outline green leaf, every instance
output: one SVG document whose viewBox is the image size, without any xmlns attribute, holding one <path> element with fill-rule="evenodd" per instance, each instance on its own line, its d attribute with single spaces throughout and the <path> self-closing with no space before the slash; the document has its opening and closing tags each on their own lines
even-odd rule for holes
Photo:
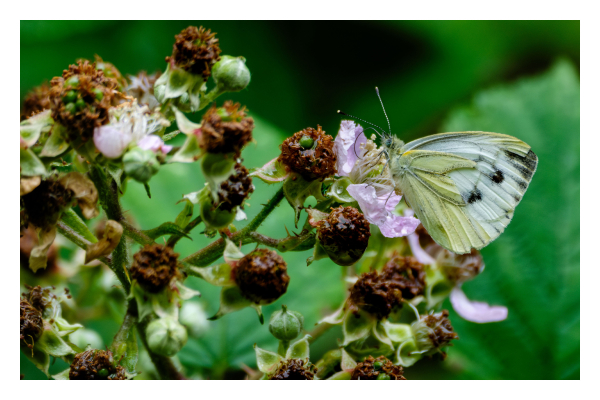
<svg viewBox="0 0 600 400">
<path fill-rule="evenodd" d="M 252 177 L 256 177 L 260 179 L 264 182 L 269 184 L 272 183 L 282 182 L 288 177 L 289 173 L 286 169 L 284 165 L 278 161 L 279 157 L 273 159 L 267 163 L 263 166 L 254 170 L 250 175 Z"/>
<path fill-rule="evenodd" d="M 190 236 L 178 225 L 172 222 L 166 222 L 155 228 L 148 230 L 143 231 L 146 235 L 153 239 L 155 239 L 161 236 L 168 235 L 173 235 L 184 236 L 192 240 Z"/>
<path fill-rule="evenodd" d="M 246 307 L 250 307 L 252 304 L 249 300 L 244 297 L 237 286 L 230 287 L 226 287 L 222 288 L 221 293 L 221 298 L 220 307 L 217 313 L 212 317 L 208 320 L 214 320 L 218 319 L 227 314 L 233 312 L 240 310 Z"/>
<path fill-rule="evenodd" d="M 300 213 L 304 206 L 306 199 L 310 196 L 321 197 L 320 190 L 323 183 L 317 180 L 311 181 L 305 180 L 301 175 L 294 173 L 287 178 L 283 184 L 284 194 L 290 205 L 294 209 L 295 215 L 295 222 L 296 228 L 300 217 Z"/>
<path fill-rule="evenodd" d="M 61 218 L 64 223 L 75 231 L 83 237 L 93 243 L 99 242 L 95 236 L 89 229 L 85 223 L 73 209 L 68 208 L 63 211 Z"/>
<path fill-rule="evenodd" d="M 486 268 L 482 275 L 462 286 L 469 299 L 507 306 L 509 312 L 506 321 L 480 325 L 464 321 L 451 311 L 450 319 L 460 338 L 448 351 L 449 359 L 456 358 L 466 378 L 491 379 L 579 379 L 580 373 L 580 122 L 580 85 L 576 70 L 569 62 L 559 61 L 544 75 L 485 91 L 475 96 L 471 106 L 454 111 L 444 125 L 442 131 L 483 130 L 512 135 L 528 143 L 539 158 L 537 172 L 516 211 L 512 222 L 497 240 L 482 250 Z"/>
<path fill-rule="evenodd" d="M 179 150 L 175 153 L 170 161 L 172 163 L 178 162 L 181 163 L 189 163 L 193 162 L 197 160 L 201 157 L 201 153 L 196 136 L 192 134 L 187 135 L 184 143 Z"/>
<path fill-rule="evenodd" d="M 182 211 L 178 215 L 175 220 L 175 224 L 182 228 L 185 228 L 191 219 L 193 215 L 193 211 L 194 205 L 189 199 L 185 198 L 179 201 L 184 203 L 184 207 Z"/>
<path fill-rule="evenodd" d="M 46 157 L 55 157 L 65 152 L 69 148 L 69 144 L 66 140 L 66 133 L 64 127 L 61 125 L 55 124 L 39 156 Z"/>
</svg>

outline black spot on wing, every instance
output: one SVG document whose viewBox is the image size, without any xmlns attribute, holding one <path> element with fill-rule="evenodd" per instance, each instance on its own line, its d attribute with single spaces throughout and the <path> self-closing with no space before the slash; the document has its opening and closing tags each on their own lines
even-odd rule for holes
<svg viewBox="0 0 600 400">
<path fill-rule="evenodd" d="M 503 182 L 505 178 L 503 173 L 501 170 L 497 169 L 495 172 L 495 174 L 491 176 L 491 179 L 493 183 L 499 184 Z"/>
<path fill-rule="evenodd" d="M 513 195 L 514 199 L 517 203 L 521 201 L 522 197 L 519 195 L 514 195 L 514 197 Z"/>
<path fill-rule="evenodd" d="M 470 204 L 472 204 L 478 201 L 482 200 L 482 195 L 480 190 L 476 188 L 469 194 L 467 201 Z"/>
</svg>

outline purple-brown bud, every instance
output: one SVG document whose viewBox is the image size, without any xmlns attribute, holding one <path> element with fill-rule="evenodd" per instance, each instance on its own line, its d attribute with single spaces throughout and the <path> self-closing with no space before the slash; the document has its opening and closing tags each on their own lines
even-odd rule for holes
<svg viewBox="0 0 600 400">
<path fill-rule="evenodd" d="M 350 290 L 349 302 L 350 306 L 349 308 L 354 314 L 358 315 L 359 309 L 371 314 L 379 320 L 386 319 L 393 310 L 402 306 L 402 286 L 396 282 L 388 279 L 384 274 L 380 274 L 377 270 L 360 275 L 357 281 Z"/>
<path fill-rule="evenodd" d="M 76 355 L 70 367 L 69 376 L 69 380 L 127 380 L 123 366 L 116 365 L 111 351 L 99 350 L 89 350 Z"/>
<path fill-rule="evenodd" d="M 269 379 L 272 380 L 314 380 L 314 376 L 317 371 L 317 368 L 309 362 L 305 362 L 305 360 L 297 359 L 289 359 L 281 362 L 276 371 Z"/>
<path fill-rule="evenodd" d="M 356 208 L 339 206 L 339 208 L 333 209 L 326 219 L 319 221 L 319 225 L 317 231 L 317 236 L 320 244 L 334 262 L 339 265 L 346 266 L 351 265 L 358 261 L 362 256 L 367 247 L 370 236 L 370 225 L 362 213 L 359 212 Z"/>
<path fill-rule="evenodd" d="M 205 82 L 210 76 L 213 65 L 220 59 L 221 50 L 219 46 L 219 40 L 215 37 L 216 33 L 211 33 L 210 29 L 206 29 L 202 26 L 198 27 L 190 26 L 175 36 L 176 41 L 173 47 L 173 51 L 172 56 L 166 58 L 166 61 L 176 65 L 176 66 L 196 75 L 203 75 Z"/>
<path fill-rule="evenodd" d="M 51 108 L 50 96 L 50 92 L 51 86 L 47 83 L 43 83 L 43 84 L 35 88 L 28 93 L 25 97 L 23 107 L 21 113 L 20 119 L 22 121 L 40 112 Z"/>
<path fill-rule="evenodd" d="M 292 171 L 298 173 L 308 180 L 323 179 L 336 173 L 336 155 L 333 150 L 334 142 L 333 138 L 322 130 L 321 126 L 317 125 L 317 129 L 311 128 L 307 128 L 286 139 L 280 147 L 282 153 L 279 157 L 279 161 Z"/>
<path fill-rule="evenodd" d="M 240 108 L 240 104 L 228 100 L 218 109 L 215 104 L 204 114 L 200 130 L 199 145 L 205 152 L 214 153 L 234 153 L 236 157 L 240 156 L 242 148 L 252 140 L 252 131 L 254 128 L 254 123 L 253 119 L 247 116 L 245 107 Z"/>
<path fill-rule="evenodd" d="M 179 275 L 177 264 L 178 253 L 176 253 L 169 247 L 154 243 L 154 244 L 145 245 L 142 249 L 135 254 L 133 262 L 129 272 L 132 280 L 136 280 L 146 291 L 153 293 L 157 293 L 169 285 L 172 279 Z"/>
<path fill-rule="evenodd" d="M 388 359 L 384 356 L 380 356 L 376 359 L 371 356 L 367 356 L 363 362 L 358 363 L 352 373 L 351 379 L 354 380 L 407 380 L 403 375 L 403 369 L 400 365 L 395 365 Z"/>
<path fill-rule="evenodd" d="M 422 264 L 418 262 L 416 258 L 412 257 L 402 257 L 396 254 L 394 254 L 390 260 L 386 264 L 383 270 L 383 274 L 385 274 L 389 280 L 396 282 L 401 288 L 403 298 L 407 299 L 411 299 L 419 295 L 423 294 L 426 274 Z"/>
<path fill-rule="evenodd" d="M 233 174 L 229 176 L 229 178 L 221 184 L 218 194 L 219 198 L 218 202 L 220 210 L 232 211 L 235 207 L 239 206 L 243 209 L 244 201 L 254 190 L 254 187 L 252 183 L 252 179 L 249 175 L 248 169 L 241 164 L 237 163 Z"/>
<path fill-rule="evenodd" d="M 257 249 L 240 259 L 233 270 L 234 279 L 242 294 L 248 299 L 257 304 L 269 304 L 276 300 L 286 292 L 290 279 L 287 273 L 287 265 L 283 258 L 274 251 L 266 249 Z"/>
</svg>

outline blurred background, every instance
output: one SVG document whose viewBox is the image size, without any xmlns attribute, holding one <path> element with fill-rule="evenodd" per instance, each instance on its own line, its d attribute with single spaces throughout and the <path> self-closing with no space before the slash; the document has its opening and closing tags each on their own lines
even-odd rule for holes
<svg viewBox="0 0 600 400">
<path fill-rule="evenodd" d="M 161 21 L 115 22 L 93 21 L 21 21 L 20 102 L 29 90 L 59 74 L 78 58 L 93 59 L 95 54 L 112 63 L 125 75 L 164 70 L 174 42 L 174 35 L 189 25 L 203 25 L 218 33 L 222 55 L 244 56 L 253 78 L 247 90 L 222 96 L 218 103 L 230 98 L 247 106 L 256 123 L 253 143 L 242 153 L 247 167 L 259 167 L 279 154 L 278 144 L 295 132 L 318 124 L 334 137 L 340 124 L 339 109 L 382 126 L 386 123 L 373 87 L 378 86 L 395 134 L 405 141 L 442 131 L 481 130 L 511 134 L 530 144 L 539 158 L 538 170 L 506 233 L 482 251 L 486 265 L 484 273 L 463 287 L 470 298 L 509 307 L 509 319 L 500 323 L 480 325 L 461 320 L 445 302 L 459 339 L 448 351 L 447 360 L 423 360 L 406 370 L 406 379 L 579 379 L 579 93 L 580 21 L 459 21 L 361 22 Z M 246 309 L 206 325 L 198 338 L 191 338 L 178 359 L 191 377 L 243 379 L 242 365 L 255 367 L 253 344 L 275 351 L 276 343 L 265 325 L 259 325 L 254 310 Z M 70 313 L 71 319 L 98 333 L 99 346 L 109 345 L 122 319 L 124 302 L 113 287 L 110 275 L 100 267 L 79 268 L 81 254 L 63 240 L 55 271 L 69 278 L 66 282 L 48 272 L 35 276 L 22 267 L 21 283 L 69 285 L 80 308 Z M 266 318 L 283 304 L 304 314 L 307 331 L 324 315 L 338 307 L 345 295 L 339 267 L 325 259 L 306 267 L 305 259 L 312 253 L 284 253 L 291 281 L 287 294 L 264 310 Z M 177 217 L 181 195 L 203 188 L 203 179 L 196 164 L 164 166 L 151 181 L 152 199 L 148 199 L 142 186 L 131 181 L 122 201 L 129 217 L 145 230 Z M 293 228 L 293 209 L 282 203 L 259 231 L 277 238 L 285 237 L 285 226 Z M 217 311 L 219 290 L 191 277 L 186 283 L 202 292 L 201 305 L 209 316 Z M 258 182 L 246 210 L 251 219 L 278 188 Z M 339 329 L 332 329 L 311 346 L 311 359 L 314 363 L 342 337 Z M 191 241 L 182 239 L 175 250 L 186 256 L 210 242 L 195 229 Z M 26 379 L 43 379 L 43 375 L 21 355 L 21 372 Z M 151 377 L 151 368 L 143 357 L 139 365 L 143 377 Z M 58 360 L 50 372 L 66 367 Z M 200 120 L 201 112 L 190 119 Z"/>
</svg>

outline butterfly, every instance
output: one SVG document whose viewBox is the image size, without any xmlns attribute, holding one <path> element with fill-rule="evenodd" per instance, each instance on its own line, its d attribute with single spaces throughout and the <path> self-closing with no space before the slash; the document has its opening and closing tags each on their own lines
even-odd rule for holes
<svg viewBox="0 0 600 400">
<path fill-rule="evenodd" d="M 398 138 L 384 131 L 382 135 L 382 154 L 386 159 L 397 192 L 401 192 L 405 200 L 433 239 L 444 248 L 458 254 L 470 253 L 474 249 L 480 250 L 497 238 L 511 221 L 516 207 L 526 191 L 537 168 L 538 158 L 529 145 L 514 137 L 498 133 L 469 131 L 434 134 L 405 144 Z"/>
</svg>

